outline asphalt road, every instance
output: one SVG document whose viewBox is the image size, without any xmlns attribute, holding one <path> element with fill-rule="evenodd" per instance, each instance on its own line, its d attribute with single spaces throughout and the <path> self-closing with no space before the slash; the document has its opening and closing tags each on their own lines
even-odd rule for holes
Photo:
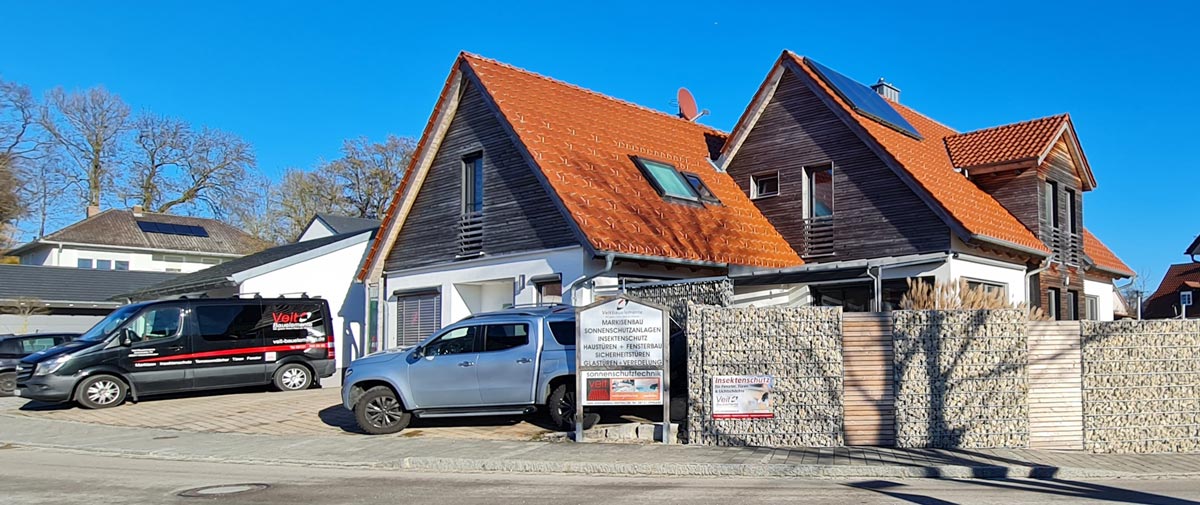
<svg viewBox="0 0 1200 505">
<path fill-rule="evenodd" d="M 995 503 L 1016 504 L 1098 500 L 1129 503 L 1198 503 L 1200 491 L 1200 480 L 1045 481 L 1013 480 L 994 481 L 921 479 L 888 481 L 863 481 L 580 477 L 551 475 L 445 474 L 278 466 L 274 467 L 109 457 L 43 450 L 7 447 L 0 449 L 0 504 L 33 504 L 227 503 L 260 504 L 440 503 L 445 505 L 542 503 L 583 504 L 810 503 Z M 176 494 L 189 488 L 259 482 L 271 486 L 265 490 L 217 497 L 187 498 Z"/>
</svg>

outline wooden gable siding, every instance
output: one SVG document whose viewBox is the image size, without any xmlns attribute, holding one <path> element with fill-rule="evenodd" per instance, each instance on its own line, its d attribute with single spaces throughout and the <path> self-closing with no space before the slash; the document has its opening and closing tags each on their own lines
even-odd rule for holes
<svg viewBox="0 0 1200 505">
<path fill-rule="evenodd" d="M 457 111 L 435 156 L 427 177 L 417 196 L 410 214 L 385 262 L 385 270 L 392 271 L 454 261 L 458 252 L 458 224 L 462 203 L 462 162 L 464 157 L 479 153 L 483 155 L 484 184 L 483 201 L 483 253 L 489 255 L 553 248 L 578 244 L 573 231 L 536 177 L 531 166 L 523 158 L 509 135 L 489 108 L 482 93 L 472 81 L 465 86 Z"/>
<path fill-rule="evenodd" d="M 985 174 L 971 177 L 972 181 L 984 191 L 988 193 L 994 198 L 1036 235 L 1040 237 L 1039 232 L 1042 212 L 1040 208 L 1042 185 L 1042 179 L 1038 176 L 1038 171 L 1031 168 L 1018 170 Z"/>
<path fill-rule="evenodd" d="M 728 171 L 745 193 L 750 194 L 751 175 L 777 171 L 780 175 L 779 195 L 753 201 L 795 250 L 804 251 L 803 196 L 804 167 L 832 163 L 834 167 L 834 255 L 805 258 L 806 262 L 837 261 L 950 250 L 950 228 L 803 83 L 790 72 L 785 72 L 774 95 L 728 167 Z"/>
<path fill-rule="evenodd" d="M 1060 140 L 1039 169 L 1039 174 L 1043 180 L 1057 182 L 1059 191 L 1060 205 L 1058 211 L 1062 230 L 1070 230 L 1068 219 L 1068 203 L 1066 199 L 1066 191 L 1071 190 L 1075 191 L 1076 205 L 1076 230 L 1082 234 L 1083 211 L 1082 198 L 1082 182 L 1077 175 L 1074 162 L 1067 149 L 1066 143 Z M 1048 234 L 1052 229 L 1051 220 L 1051 209 L 1042 208 L 1041 217 L 1039 228 L 1041 232 L 1038 236 L 1049 244 L 1049 238 Z M 1044 202 L 1043 193 L 1046 189 L 1044 183 L 1040 188 L 1038 202 Z M 1043 208 L 1045 203 L 1039 203 Z"/>
</svg>

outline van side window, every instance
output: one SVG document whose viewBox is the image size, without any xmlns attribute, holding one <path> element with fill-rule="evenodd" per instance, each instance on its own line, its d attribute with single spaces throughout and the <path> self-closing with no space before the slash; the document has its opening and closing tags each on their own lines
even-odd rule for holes
<svg viewBox="0 0 1200 505">
<path fill-rule="evenodd" d="M 175 337 L 179 331 L 182 312 L 179 307 L 165 306 L 150 309 L 142 313 L 133 320 L 126 324 L 126 328 L 130 329 L 136 337 L 135 341 L 142 341 L 157 340 Z"/>
<path fill-rule="evenodd" d="M 485 334 L 485 346 L 484 351 L 500 351 L 523 346 L 529 343 L 528 324 L 498 324 L 487 326 Z"/>
<path fill-rule="evenodd" d="M 263 315 L 263 308 L 257 304 L 246 304 L 244 305 L 196 305 L 193 311 L 197 320 L 200 336 L 205 340 L 214 341 L 248 339 L 257 337 L 255 333 L 260 325 Z"/>
</svg>

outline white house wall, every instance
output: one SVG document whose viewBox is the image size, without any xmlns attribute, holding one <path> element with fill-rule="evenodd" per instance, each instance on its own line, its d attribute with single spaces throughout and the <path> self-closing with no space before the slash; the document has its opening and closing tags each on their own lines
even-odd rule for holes
<svg viewBox="0 0 1200 505">
<path fill-rule="evenodd" d="M 1114 285 L 1110 282 L 1101 282 L 1084 279 L 1084 292 L 1085 296 L 1095 296 L 1097 299 L 1097 319 L 1101 321 L 1112 321 L 1114 318 Z"/>
<path fill-rule="evenodd" d="M 369 241 L 365 241 L 299 263 L 247 279 L 240 284 L 240 294 L 257 293 L 264 297 L 296 297 L 303 293 L 328 300 L 333 320 L 333 330 L 337 341 L 337 361 L 339 370 L 351 360 L 361 356 L 365 300 L 362 284 L 353 282 L 356 272 Z"/>
<path fill-rule="evenodd" d="M 201 270 L 234 258 L 178 253 L 156 253 L 148 251 L 101 247 L 86 247 L 66 245 L 62 247 L 47 245 L 21 256 L 21 264 L 48 266 L 77 267 L 79 259 L 91 259 L 94 265 L 96 260 L 123 261 L 129 262 L 129 271 L 155 271 L 159 272 L 174 271 L 189 273 Z"/>
<path fill-rule="evenodd" d="M 489 257 L 398 272 L 386 272 L 385 294 L 388 300 L 385 317 L 386 341 L 390 347 L 396 340 L 397 317 L 395 292 L 436 288 L 441 294 L 441 325 L 445 326 L 480 311 L 500 309 L 496 301 L 507 301 L 512 304 L 531 304 L 537 302 L 537 289 L 528 281 L 536 276 L 561 274 L 564 286 L 584 273 L 585 254 L 579 246 L 532 253 Z M 514 285 L 523 275 L 526 281 L 518 291 Z M 569 293 L 564 293 L 564 303 L 569 303 Z"/>
<path fill-rule="evenodd" d="M 26 316 L 13 314 L 0 314 L 0 334 L 45 333 L 60 332 L 84 333 L 105 316 L 93 315 L 30 315 Z"/>
<path fill-rule="evenodd" d="M 976 257 L 961 253 L 949 261 L 949 281 L 956 282 L 960 279 L 983 281 L 1006 285 L 1010 302 L 1016 304 L 1025 303 L 1027 299 L 1027 289 L 1025 285 L 1025 275 L 1027 271 L 1023 265 L 1017 264 L 1003 264 L 994 260 Z"/>
</svg>

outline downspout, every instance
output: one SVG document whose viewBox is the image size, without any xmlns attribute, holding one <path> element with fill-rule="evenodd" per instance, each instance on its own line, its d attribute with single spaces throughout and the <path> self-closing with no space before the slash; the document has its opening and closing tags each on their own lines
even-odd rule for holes
<svg viewBox="0 0 1200 505">
<path fill-rule="evenodd" d="M 1026 306 L 1031 308 L 1035 305 L 1031 301 L 1030 284 L 1032 276 L 1036 275 L 1048 269 L 1051 265 L 1051 259 L 1047 258 L 1043 262 L 1040 267 L 1025 274 L 1024 281 L 1024 289 L 1027 300 L 1026 302 Z"/>
<path fill-rule="evenodd" d="M 591 274 L 586 274 L 572 281 L 566 288 L 571 296 L 571 305 L 578 306 L 576 295 L 576 289 L 580 286 L 587 283 L 600 276 L 611 271 L 614 263 L 615 257 L 614 253 L 609 252 L 605 256 L 605 268 Z"/>
<path fill-rule="evenodd" d="M 882 312 L 882 266 L 876 265 L 875 267 L 876 273 L 872 275 L 870 266 L 867 267 L 866 273 L 873 281 L 873 303 L 872 312 Z"/>
</svg>

